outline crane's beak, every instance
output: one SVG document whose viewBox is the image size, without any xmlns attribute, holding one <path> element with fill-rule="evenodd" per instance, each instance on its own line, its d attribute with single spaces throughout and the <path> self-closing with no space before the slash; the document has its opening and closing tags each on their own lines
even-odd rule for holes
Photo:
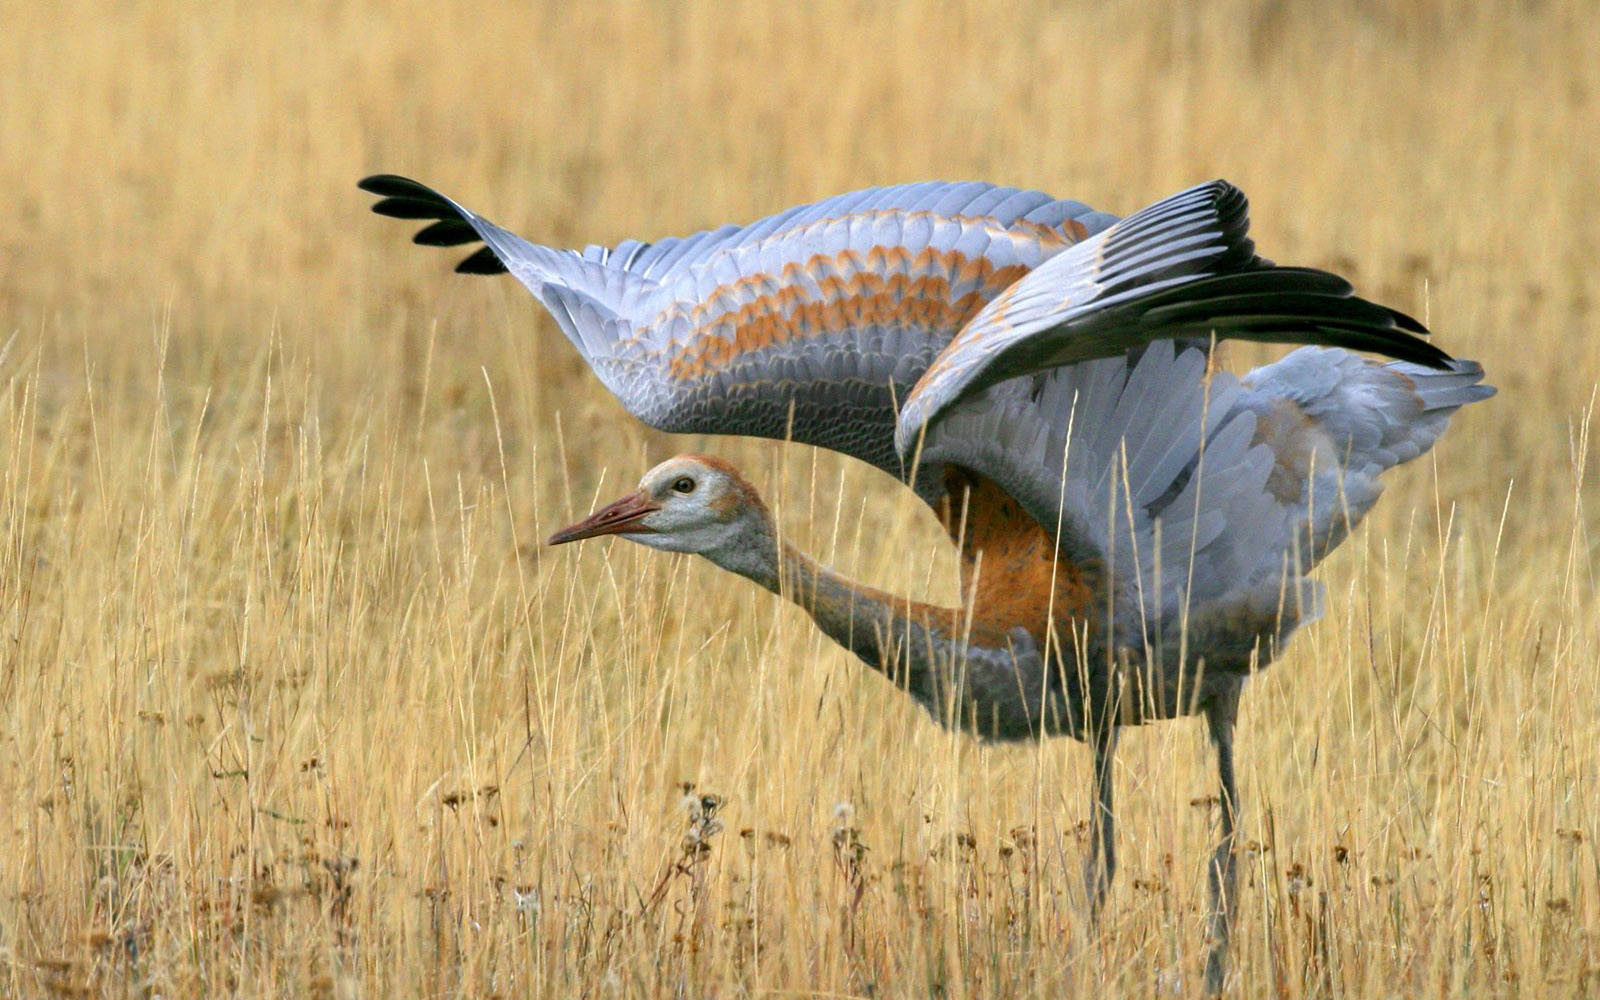
<svg viewBox="0 0 1600 1000">
<path fill-rule="evenodd" d="M 651 499 L 641 490 L 626 495 L 587 518 L 560 530 L 549 537 L 546 544 L 557 545 L 603 535 L 651 532 L 650 528 L 640 523 L 645 516 L 660 509 L 660 505 Z"/>
</svg>

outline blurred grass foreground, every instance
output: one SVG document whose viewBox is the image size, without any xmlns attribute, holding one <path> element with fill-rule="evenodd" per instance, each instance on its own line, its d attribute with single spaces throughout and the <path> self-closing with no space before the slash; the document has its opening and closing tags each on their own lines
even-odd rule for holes
<svg viewBox="0 0 1600 1000">
<path fill-rule="evenodd" d="M 1600 994 L 1600 665 L 1594 403 L 1600 376 L 1600 17 L 1592 3 L 1226 2 L 1207 6 L 919 4 L 420 4 L 260 6 L 98 2 L 8 5 L 0 38 L 0 381 L 0 796 L 0 996 L 1198 996 L 1212 782 L 1202 728 L 1192 720 L 1129 732 L 1118 767 L 1122 870 L 1099 934 L 1089 932 L 1079 878 L 1088 808 L 1088 753 L 1070 741 L 992 748 L 943 731 L 780 603 L 703 565 L 617 543 L 546 552 L 538 540 L 676 450 L 713 450 L 758 473 L 795 540 L 874 585 L 954 602 L 955 560 L 919 502 L 880 475 L 832 456 L 759 441 L 670 439 L 641 428 L 606 394 L 514 281 L 459 278 L 367 209 L 354 180 L 378 169 L 419 176 L 529 237 L 560 246 L 684 232 L 871 183 L 968 176 L 1033 187 L 1123 213 L 1195 181 L 1225 175 L 1248 191 L 1263 253 L 1348 274 L 1365 294 L 1425 318 L 1446 350 L 1483 361 L 1501 397 L 1464 413 L 1428 459 L 1399 471 L 1370 521 L 1325 567 L 1330 612 L 1247 690 L 1239 738 L 1244 800 L 1241 910 L 1230 996 L 1576 996 Z"/>
</svg>

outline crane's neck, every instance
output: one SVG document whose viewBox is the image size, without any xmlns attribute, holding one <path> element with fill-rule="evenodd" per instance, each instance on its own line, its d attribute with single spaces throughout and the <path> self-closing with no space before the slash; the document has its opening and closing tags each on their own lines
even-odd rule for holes
<svg viewBox="0 0 1600 1000">
<path fill-rule="evenodd" d="M 947 675 L 950 664 L 961 659 L 970 647 L 960 640 L 961 611 L 907 600 L 855 582 L 831 570 L 788 543 L 778 540 L 769 522 L 742 534 L 737 544 L 703 554 L 720 567 L 743 576 L 797 604 L 811 616 L 821 631 L 873 668 L 884 673 L 930 707 L 942 688 L 937 677 Z"/>
<path fill-rule="evenodd" d="M 943 725 L 969 727 L 992 738 L 1025 738 L 1049 731 L 1083 733 L 1080 684 L 1075 674 L 1056 678 L 1046 671 L 1038 643 L 1022 629 L 967 635 L 962 611 L 911 601 L 850 581 L 777 538 L 769 517 L 757 515 L 729 544 L 701 553 L 718 565 L 796 603 L 809 614 L 823 632 L 915 698 Z"/>
</svg>

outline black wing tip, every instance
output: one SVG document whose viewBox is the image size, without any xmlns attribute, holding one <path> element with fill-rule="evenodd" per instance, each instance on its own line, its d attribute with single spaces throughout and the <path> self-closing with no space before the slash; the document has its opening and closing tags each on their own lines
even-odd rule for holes
<svg viewBox="0 0 1600 1000">
<path fill-rule="evenodd" d="M 1387 326 L 1383 327 L 1358 324 L 1314 324 L 1315 332 L 1325 338 L 1322 342 L 1326 345 L 1374 353 L 1440 371 L 1452 372 L 1456 370 L 1456 359 L 1442 349 L 1417 335 Z"/>
<path fill-rule="evenodd" d="M 1406 346 L 1416 355 L 1414 359 L 1417 363 L 1436 370 L 1449 371 L 1456 371 L 1456 359 L 1440 348 L 1424 340 L 1412 336 L 1405 341 Z"/>
<path fill-rule="evenodd" d="M 481 238 L 468 222 L 458 219 L 445 219 L 434 222 L 416 233 L 412 239 L 415 244 L 424 246 L 449 247 L 478 242 Z"/>
<path fill-rule="evenodd" d="M 1191 246 L 1197 236 L 1206 239 L 1205 246 L 1195 247 L 1161 265 L 1159 259 L 1142 265 L 1126 276 L 1131 283 L 1140 284 L 1188 274 L 1229 274 L 1260 267 L 1260 261 L 1249 233 L 1248 200 L 1241 189 L 1223 179 L 1213 179 L 1176 192 L 1137 211 L 1109 229 L 1103 258 L 1113 271 L 1124 255 L 1146 258 L 1163 247 L 1175 235 L 1182 235 Z"/>
<path fill-rule="evenodd" d="M 1217 178 L 1189 190 L 1193 192 L 1203 191 L 1211 197 L 1213 207 L 1223 228 L 1230 233 L 1235 233 L 1245 246 L 1251 250 L 1254 268 L 1298 275 L 1307 279 L 1319 282 L 1331 280 L 1344 286 L 1344 294 L 1353 295 L 1355 290 L 1343 276 L 1318 269 L 1301 267 L 1277 267 L 1272 262 L 1253 254 L 1253 244 L 1245 235 L 1248 231 L 1248 198 L 1240 188 L 1223 178 Z M 1384 306 L 1396 328 L 1420 336 L 1427 336 L 1430 332 L 1425 325 L 1406 313 Z"/>
<path fill-rule="evenodd" d="M 1447 352 L 1427 341 L 1410 334 L 1401 332 L 1392 329 L 1364 331 L 1360 330 L 1334 332 L 1328 339 L 1330 345 L 1371 352 L 1439 371 L 1454 372 L 1456 361 Z"/>
<path fill-rule="evenodd" d="M 394 182 L 404 182 L 410 180 L 399 175 L 383 173 L 367 175 L 357 182 L 357 188 L 375 194 L 386 194 L 389 186 Z"/>
<path fill-rule="evenodd" d="M 1257 306 L 1246 314 L 1233 316 L 1241 333 L 1253 326 L 1270 331 L 1273 311 L 1291 302 L 1300 310 L 1305 330 L 1320 328 L 1333 335 L 1337 330 L 1346 340 L 1329 344 L 1374 352 L 1435 369 L 1448 369 L 1453 362 L 1451 355 L 1423 339 L 1431 333 L 1425 325 L 1408 314 L 1357 296 L 1351 282 L 1334 272 L 1308 267 L 1269 267 L 1238 274 L 1214 276 L 1174 288 L 1160 297 L 1172 305 L 1160 305 L 1151 311 L 1163 320 L 1193 319 L 1184 312 L 1204 315 L 1209 311 L 1251 302 Z M 1293 317 L 1284 316 L 1280 319 L 1292 323 Z"/>
<path fill-rule="evenodd" d="M 1365 351 L 1439 370 L 1451 370 L 1454 358 L 1425 339 L 1429 330 L 1408 315 L 1354 295 L 1347 281 L 1330 272 L 1304 268 L 1280 268 L 1214 276 L 1166 289 L 1144 300 L 1141 323 L 1170 332 L 1208 333 L 1224 339 L 1313 344 Z"/>
<path fill-rule="evenodd" d="M 394 218 L 420 220 L 454 219 L 460 216 L 446 202 L 400 195 L 383 197 L 371 207 L 374 213 Z"/>
<path fill-rule="evenodd" d="M 356 183 L 358 188 L 369 193 L 386 197 L 405 196 L 409 197 L 426 196 L 438 198 L 438 194 L 421 183 L 401 175 L 383 173 L 366 176 Z"/>
<path fill-rule="evenodd" d="M 1430 332 L 1426 326 L 1408 314 L 1385 306 L 1391 320 L 1397 328 L 1419 336 L 1427 336 Z"/>
<path fill-rule="evenodd" d="M 361 179 L 356 185 L 360 190 L 379 196 L 380 200 L 371 207 L 376 214 L 403 219 L 459 219 L 463 217 L 460 210 L 449 200 L 436 191 L 414 180 L 394 174 L 374 174 Z"/>
<path fill-rule="evenodd" d="M 1242 189 L 1225 179 L 1217 178 L 1194 186 L 1176 194 L 1173 199 L 1192 200 L 1204 202 L 1216 216 L 1220 227 L 1228 231 L 1239 230 L 1248 231 L 1248 219 L 1249 201 Z"/>
<path fill-rule="evenodd" d="M 1217 217 L 1217 226 L 1228 231 L 1237 226 L 1248 229 L 1248 198 L 1240 188 L 1225 179 L 1218 178 L 1191 186 L 1150 204 L 1124 219 L 1123 223 L 1132 223 L 1152 216 L 1163 217 L 1181 211 L 1208 210 Z"/>
<path fill-rule="evenodd" d="M 490 247 L 484 246 L 458 263 L 454 270 L 460 274 L 483 275 L 493 275 L 506 273 L 508 269 Z"/>
<path fill-rule="evenodd" d="M 439 193 L 412 179 L 393 174 L 372 174 L 358 181 L 357 188 L 381 198 L 370 207 L 375 214 L 405 220 L 435 220 L 412 236 L 415 244 L 427 246 L 452 247 L 481 241 L 481 237 L 460 209 Z M 454 269 L 458 274 L 493 275 L 506 273 L 508 269 L 491 248 L 484 246 L 460 261 Z"/>
<path fill-rule="evenodd" d="M 1240 187 L 1223 178 L 1216 178 L 1202 186 L 1211 194 L 1218 214 L 1224 216 L 1247 215 L 1249 203 L 1246 195 Z"/>
</svg>

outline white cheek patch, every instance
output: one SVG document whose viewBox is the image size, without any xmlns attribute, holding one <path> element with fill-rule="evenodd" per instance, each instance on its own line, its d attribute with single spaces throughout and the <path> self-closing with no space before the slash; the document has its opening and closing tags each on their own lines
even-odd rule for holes
<svg viewBox="0 0 1600 1000">
<path fill-rule="evenodd" d="M 620 537 L 654 549 L 665 551 L 686 551 L 679 546 L 682 540 L 674 536 L 646 532 L 622 534 Z"/>
</svg>

